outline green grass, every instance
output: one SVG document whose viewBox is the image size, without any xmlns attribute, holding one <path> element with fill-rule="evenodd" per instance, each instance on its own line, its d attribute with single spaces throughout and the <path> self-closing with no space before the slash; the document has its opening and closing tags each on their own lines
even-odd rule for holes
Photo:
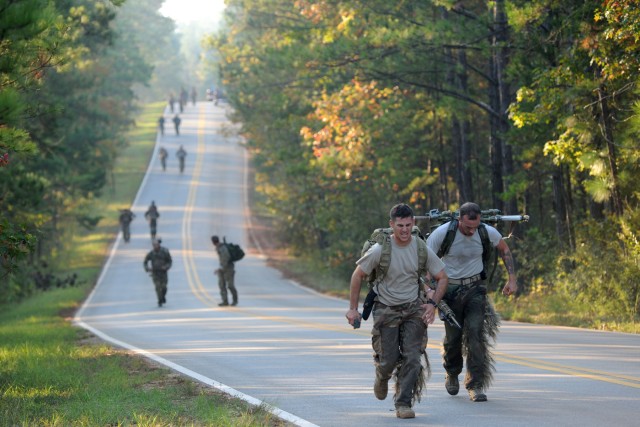
<svg viewBox="0 0 640 427">
<path fill-rule="evenodd" d="M 496 292 L 493 296 L 496 309 L 504 319 L 508 320 L 538 324 L 573 327 L 639 334 L 640 332 L 640 324 L 632 322 L 626 322 L 599 314 L 594 312 L 594 306 L 578 303 L 574 300 L 569 300 L 565 296 L 554 293 L 534 293 L 516 298 L 507 298 Z"/>
<path fill-rule="evenodd" d="M 218 426 L 261 426 L 284 425 L 265 409 L 255 408 L 149 362 L 144 358 L 113 349 L 107 345 L 96 341 L 86 332 L 71 326 L 65 316 L 72 313 L 82 295 L 78 288 L 69 288 L 40 294 L 0 313 L 0 417 L 3 425 L 76 426 L 134 425 L 141 426 L 213 425 Z"/>
<path fill-rule="evenodd" d="M 68 269 L 58 270 L 61 275 L 77 273 L 81 282 L 80 286 L 39 293 L 17 304 L 4 306 L 0 312 L 0 418 L 2 425 L 21 426 L 281 426 L 288 425 L 262 407 L 257 408 L 183 376 L 141 357 L 113 348 L 71 324 L 71 318 L 95 282 L 118 231 L 118 210 L 130 206 L 146 170 L 155 141 L 155 123 L 164 106 L 163 102 L 146 106 L 137 120 L 138 126 L 130 134 L 128 147 L 122 152 L 114 171 L 113 179 L 101 198 L 95 202 L 94 212 L 103 216 L 97 228 L 91 232 L 76 230 L 69 250 L 59 254 L 59 263 Z"/>
</svg>

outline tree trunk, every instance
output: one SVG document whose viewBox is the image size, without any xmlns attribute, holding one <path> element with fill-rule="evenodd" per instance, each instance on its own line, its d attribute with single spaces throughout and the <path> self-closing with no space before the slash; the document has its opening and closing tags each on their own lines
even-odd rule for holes
<svg viewBox="0 0 640 427">
<path fill-rule="evenodd" d="M 493 7 L 493 30 L 492 43 L 493 77 L 497 92 L 496 107 L 499 117 L 496 121 L 497 129 L 497 139 L 494 144 L 500 144 L 501 166 L 503 184 L 502 191 L 510 190 L 509 185 L 513 178 L 514 168 L 512 148 L 506 141 L 506 136 L 509 129 L 508 108 L 512 101 L 510 89 L 506 76 L 506 70 L 509 59 L 510 51 L 509 43 L 510 39 L 509 29 L 504 0 L 496 0 Z M 515 194 L 509 194 L 506 204 L 506 213 L 515 214 L 518 209 Z"/>
<path fill-rule="evenodd" d="M 504 67 L 506 63 L 503 47 L 507 37 L 504 19 L 504 5 L 503 0 L 496 0 L 492 10 L 493 18 L 492 32 L 490 36 L 491 52 L 490 61 L 489 103 L 498 116 L 490 116 L 491 173 L 492 179 L 492 208 L 504 210 L 503 201 L 501 197 L 504 192 L 504 141 L 503 143 L 505 125 L 503 121 L 503 89 Z"/>
<path fill-rule="evenodd" d="M 614 140 L 612 119 L 607 100 L 608 93 L 603 84 L 600 84 L 597 90 L 601 132 L 604 138 L 606 144 L 608 156 L 610 178 L 611 180 L 611 200 L 613 215 L 620 216 L 623 211 L 622 202 L 619 189 L 619 181 L 617 167 L 617 155 Z"/>
<path fill-rule="evenodd" d="M 460 194 L 463 202 L 475 201 L 475 196 L 472 183 L 472 176 L 470 168 L 471 153 L 469 137 L 468 139 L 470 127 L 469 119 L 466 116 L 461 119 L 455 118 L 459 127 L 458 140 L 459 158 L 460 162 L 458 172 Z M 466 50 L 460 49 L 458 53 L 458 60 L 461 65 L 460 70 L 456 76 L 456 83 L 460 92 L 465 94 L 469 92 L 467 71 L 469 68 L 467 62 Z"/>
<path fill-rule="evenodd" d="M 566 195 L 568 193 L 565 188 L 564 181 L 564 175 L 562 167 L 555 167 L 552 172 L 552 173 L 554 208 L 556 229 L 556 235 L 561 246 L 573 248 L 572 240 L 570 236 L 568 224 L 569 214 Z"/>
</svg>

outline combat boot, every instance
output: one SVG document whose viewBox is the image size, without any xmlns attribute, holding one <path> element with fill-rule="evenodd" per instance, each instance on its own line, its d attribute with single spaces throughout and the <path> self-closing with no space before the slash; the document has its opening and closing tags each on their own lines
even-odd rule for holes
<svg viewBox="0 0 640 427">
<path fill-rule="evenodd" d="M 469 389 L 468 392 L 471 401 L 478 402 L 483 402 L 487 401 L 487 396 L 485 395 L 480 387 L 475 387 L 477 388 Z"/>
<path fill-rule="evenodd" d="M 457 395 L 459 391 L 459 383 L 458 376 L 447 373 L 445 379 L 445 387 L 447 391 L 450 395 Z"/>
<path fill-rule="evenodd" d="M 385 400 L 387 396 L 388 392 L 388 379 L 384 380 L 379 378 L 377 376 L 374 385 L 374 393 L 377 399 L 380 400 Z"/>
<path fill-rule="evenodd" d="M 415 413 L 410 406 L 398 406 L 396 409 L 396 414 L 398 418 L 405 419 L 415 418 Z"/>
</svg>

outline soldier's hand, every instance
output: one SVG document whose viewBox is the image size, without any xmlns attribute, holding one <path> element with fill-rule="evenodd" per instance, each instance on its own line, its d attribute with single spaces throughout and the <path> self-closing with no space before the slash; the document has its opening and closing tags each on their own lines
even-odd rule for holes
<svg viewBox="0 0 640 427">
<path fill-rule="evenodd" d="M 421 305 L 425 311 L 422 317 L 423 322 L 427 325 L 431 324 L 434 322 L 435 318 L 435 312 L 436 314 L 435 306 L 430 303 L 429 303 Z"/>
<path fill-rule="evenodd" d="M 510 279 L 504 287 L 502 291 L 502 293 L 506 296 L 514 295 L 517 291 L 517 281 L 513 280 Z"/>
<path fill-rule="evenodd" d="M 350 325 L 355 326 L 354 322 L 359 321 L 360 321 L 362 317 L 360 313 L 355 309 L 349 309 L 345 315 L 345 316 L 347 320 Z"/>
</svg>

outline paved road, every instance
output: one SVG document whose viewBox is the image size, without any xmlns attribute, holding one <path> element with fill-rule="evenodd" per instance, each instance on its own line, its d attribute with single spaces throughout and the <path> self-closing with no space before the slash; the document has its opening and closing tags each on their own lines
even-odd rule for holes
<svg viewBox="0 0 640 427">
<path fill-rule="evenodd" d="M 163 172 L 155 156 L 132 208 L 137 217 L 132 224 L 132 240 L 127 244 L 119 236 L 96 288 L 76 317 L 77 323 L 116 345 L 133 350 L 202 381 L 257 404 L 265 403 L 287 420 L 301 426 L 391 426 L 400 425 L 479 426 L 636 426 L 640 415 L 640 336 L 505 322 L 496 348 L 497 372 L 486 403 L 471 403 L 464 392 L 453 398 L 445 392 L 439 351 L 443 330 L 441 323 L 430 327 L 429 355 L 433 368 L 433 376 L 423 400 L 416 407 L 417 419 L 397 420 L 391 399 L 377 401 L 372 392 L 373 372 L 369 332 L 372 322 L 365 322 L 360 330 L 350 329 L 344 318 L 347 302 L 315 294 L 282 277 L 279 272 L 267 267 L 262 255 L 250 252 L 237 266 L 236 281 L 240 296 L 238 307 L 218 308 L 219 296 L 213 272 L 218 262 L 209 238 L 213 234 L 225 235 L 227 239 L 248 246 L 245 152 L 226 121 L 224 107 L 201 102 L 184 110 L 180 137 L 174 135 L 171 126 L 158 143 L 170 152 L 167 171 Z M 151 279 L 144 273 L 141 262 L 151 246 L 148 226 L 142 216 L 152 199 L 159 207 L 158 234 L 174 256 L 166 305 L 158 309 Z M 175 152 L 181 143 L 188 152 L 185 173 L 180 175 Z"/>
</svg>

